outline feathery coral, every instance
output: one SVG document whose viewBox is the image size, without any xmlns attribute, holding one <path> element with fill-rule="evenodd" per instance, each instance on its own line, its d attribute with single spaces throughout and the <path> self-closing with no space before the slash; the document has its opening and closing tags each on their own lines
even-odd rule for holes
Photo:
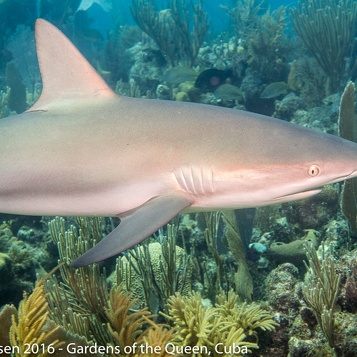
<svg viewBox="0 0 357 357">
<path fill-rule="evenodd" d="M 148 321 L 152 320 L 154 316 L 149 312 L 147 308 L 134 312 L 130 312 L 137 299 L 131 299 L 131 294 L 128 292 L 124 292 L 122 286 L 117 287 L 119 288 L 113 288 L 110 293 L 110 297 L 109 310 L 107 311 L 107 315 L 109 322 L 108 326 L 111 333 L 118 342 L 120 347 L 123 348 L 126 346 L 132 346 L 134 342 L 141 338 L 144 330 L 144 325 L 148 323 Z"/>
<path fill-rule="evenodd" d="M 257 342 L 249 342 L 245 340 L 249 336 L 258 337 L 257 329 L 261 328 L 262 330 L 273 331 L 278 324 L 274 322 L 270 314 L 262 309 L 256 304 L 245 304 L 237 305 L 238 297 L 233 291 L 229 291 L 227 298 L 223 292 L 218 298 L 217 304 L 213 307 L 209 307 L 203 306 L 200 292 L 193 293 L 188 297 L 182 297 L 179 293 L 171 297 L 168 302 L 169 308 L 169 314 L 161 314 L 172 321 L 177 330 L 174 335 L 175 340 L 179 346 L 207 346 L 207 355 L 217 356 L 222 353 L 217 346 L 224 346 L 228 348 L 232 346 L 245 346 L 247 349 L 258 348 Z"/>
<path fill-rule="evenodd" d="M 40 281 L 36 286 L 32 294 L 29 296 L 24 292 L 24 298 L 20 303 L 18 311 L 18 316 L 12 315 L 12 325 L 10 329 L 10 342 L 12 346 L 17 346 L 19 351 L 14 354 L 17 356 L 37 356 L 42 357 L 49 356 L 51 352 L 57 349 L 64 344 L 64 341 L 60 341 L 54 337 L 60 328 L 58 326 L 48 332 L 44 328 L 49 313 L 44 291 L 43 285 Z M 39 349 L 34 350 L 31 346 L 35 346 Z"/>
</svg>

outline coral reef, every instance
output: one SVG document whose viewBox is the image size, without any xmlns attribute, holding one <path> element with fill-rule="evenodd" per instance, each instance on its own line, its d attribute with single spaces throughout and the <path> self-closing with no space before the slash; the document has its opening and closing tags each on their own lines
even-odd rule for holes
<svg viewBox="0 0 357 357">
<path fill-rule="evenodd" d="M 19 222 L 17 218 L 12 220 L 4 221 L 0 226 L 0 251 L 1 261 L 0 268 L 2 272 L 1 276 L 2 284 L 0 284 L 0 306 L 10 301 L 16 304 L 21 300 L 23 291 L 30 292 L 32 289 L 36 280 L 36 273 L 42 270 L 44 266 L 46 268 L 51 266 L 50 254 L 47 250 L 49 247 L 48 242 L 44 237 L 44 232 L 37 228 L 33 227 L 32 229 L 24 225 L 18 226 Z M 15 237 L 13 231 L 17 233 Z"/>
<path fill-rule="evenodd" d="M 17 356 L 22 356 L 26 355 L 33 356 L 45 356 L 49 353 L 51 353 L 50 348 L 53 351 L 64 345 L 65 341 L 60 341 L 56 338 L 56 334 L 61 327 L 57 327 L 46 331 L 43 330 L 49 313 L 48 310 L 48 305 L 45 298 L 43 284 L 40 282 L 35 288 L 32 294 L 28 297 L 26 293 L 24 294 L 24 298 L 21 302 L 16 316 L 12 314 L 12 324 L 9 331 L 10 341 L 10 345 L 18 348 Z M 46 347 L 45 351 L 32 350 L 32 348 L 40 348 L 41 345 Z M 30 348 L 27 346 L 31 346 L 29 353 L 27 350 Z"/>
<path fill-rule="evenodd" d="M 250 30 L 245 41 L 247 48 L 247 54 L 248 56 L 247 63 L 252 66 L 252 69 L 258 71 L 262 74 L 261 78 L 268 82 L 276 82 L 284 79 L 287 74 L 287 70 L 285 58 L 288 52 L 287 43 L 284 32 L 286 25 L 285 20 L 286 16 L 284 7 L 283 6 L 272 13 L 268 10 L 263 16 L 259 17 L 259 20 L 254 31 Z"/>
<path fill-rule="evenodd" d="M 172 321 L 177 330 L 174 334 L 174 339 L 178 345 L 189 346 L 207 346 L 207 351 L 201 356 L 220 356 L 223 352 L 216 346 L 224 346 L 227 348 L 234 346 L 241 346 L 247 348 L 247 353 L 251 348 L 258 349 L 258 334 L 260 329 L 264 331 L 273 331 L 277 325 L 269 313 L 256 304 L 245 304 L 237 305 L 238 297 L 232 290 L 227 295 L 222 293 L 218 296 L 214 307 L 208 306 L 204 306 L 200 293 L 197 292 L 188 297 L 182 297 L 179 293 L 169 299 L 168 314 L 162 314 L 168 319 Z M 252 337 L 256 342 L 250 342 Z"/>
<path fill-rule="evenodd" d="M 309 264 L 307 267 L 308 271 L 308 274 L 302 289 L 305 301 L 307 302 L 308 306 L 312 308 L 319 324 L 325 335 L 331 348 L 335 346 L 334 310 L 340 286 L 340 276 L 336 273 L 332 248 L 327 256 L 324 249 L 324 245 L 322 245 L 322 255 L 321 260 L 319 259 L 315 248 L 310 244 L 306 244 L 306 252 Z"/>
<path fill-rule="evenodd" d="M 299 3 L 299 7 L 291 10 L 290 15 L 292 23 L 296 31 L 304 43 L 313 55 L 330 80 L 330 89 L 331 93 L 337 92 L 346 81 L 348 74 L 346 70 L 349 58 L 351 56 L 355 33 L 355 24 L 357 20 L 357 5 L 355 1 L 347 0 L 341 0 L 337 2 L 333 0 L 321 1 L 323 0 L 309 0 L 303 3 Z"/>
<path fill-rule="evenodd" d="M 299 229 L 301 232 L 305 229 L 313 229 L 318 230 L 329 222 L 331 219 L 336 217 L 339 210 L 339 197 L 337 189 L 332 186 L 325 186 L 319 194 L 311 198 L 291 203 L 283 204 L 284 213 L 290 225 L 295 225 L 295 229 Z"/>
<path fill-rule="evenodd" d="M 209 25 L 206 14 L 203 9 L 202 4 L 202 0 L 198 0 L 197 5 L 191 4 L 193 8 L 194 18 L 192 32 L 190 30 L 190 22 L 189 13 L 186 6 L 186 1 L 180 0 L 170 0 L 168 3 L 168 9 L 164 9 L 159 12 L 155 11 L 154 1 L 132 0 L 132 6 L 131 8 L 132 14 L 139 27 L 152 38 L 153 38 L 160 49 L 165 55 L 172 66 L 179 64 L 193 65 L 197 56 L 199 48 L 202 44 Z"/>
<path fill-rule="evenodd" d="M 236 221 L 236 217 L 233 211 L 226 211 L 222 213 L 222 214 L 227 227 L 227 237 L 228 245 L 238 265 L 238 269 L 234 276 L 235 284 L 235 289 L 241 301 L 252 301 L 253 285 L 253 281 L 249 269 L 246 257 L 246 251 L 243 239 L 241 237 L 238 226 Z"/>
<path fill-rule="evenodd" d="M 306 243 L 310 243 L 313 247 L 317 248 L 319 244 L 319 232 L 312 230 L 307 230 L 307 234 L 301 239 L 295 240 L 289 243 L 279 242 L 275 242 L 270 245 L 269 253 L 271 257 L 279 263 L 291 263 L 297 266 L 301 266 L 303 264 L 305 257 L 305 247 Z"/>
<path fill-rule="evenodd" d="M 136 26 L 123 26 L 118 23 L 116 27 L 109 35 L 106 45 L 106 51 L 105 53 L 106 63 L 110 72 L 110 81 L 115 83 L 121 79 L 128 80 L 129 69 L 134 64 L 134 60 L 130 54 L 129 49 L 133 47 L 141 38 L 141 30 Z"/>
<path fill-rule="evenodd" d="M 355 105 L 354 101 L 355 95 L 355 85 L 350 81 L 346 86 L 344 91 L 341 97 L 339 119 L 339 135 L 345 139 L 357 142 L 357 117 L 355 111 Z M 356 237 L 357 233 L 357 222 L 356 218 L 357 212 L 356 196 L 357 188 L 357 179 L 353 179 L 345 182 L 344 184 L 341 202 L 341 208 L 343 213 L 347 219 L 349 224 L 349 228 L 351 236 Z"/>
<path fill-rule="evenodd" d="M 300 97 L 293 93 L 290 93 L 281 100 L 276 100 L 274 104 L 275 108 L 275 110 L 273 114 L 274 117 L 282 119 L 288 121 L 292 120 L 291 119 L 298 110 L 305 109 L 306 107 L 305 103 L 304 102 Z"/>
<path fill-rule="evenodd" d="M 13 60 L 13 64 L 11 65 L 12 71 L 16 70 L 18 72 L 17 76 L 20 77 L 16 79 L 17 83 L 14 83 L 14 74 L 8 74 L 8 84 L 14 90 L 24 84 L 30 93 L 35 93 L 36 85 L 40 80 L 40 75 L 36 56 L 34 38 L 34 34 L 30 27 L 21 25 L 17 27 L 16 32 L 8 39 L 7 50 L 11 52 Z M 21 88 L 16 91 L 24 92 L 24 88 Z M 22 102 L 21 107 L 24 105 Z"/>
<path fill-rule="evenodd" d="M 161 243 L 157 242 L 145 243 L 138 246 L 128 251 L 127 255 L 117 259 L 116 271 L 114 279 L 117 285 L 123 285 L 126 290 L 133 292 L 138 300 L 138 307 L 148 306 L 152 312 L 156 312 L 160 310 L 165 310 L 167 301 L 169 297 L 177 292 L 187 295 L 191 290 L 192 261 L 183 248 L 176 245 L 176 227 L 168 224 L 167 229 L 167 237 L 163 237 Z"/>
<path fill-rule="evenodd" d="M 299 305 L 299 300 L 294 291 L 296 283 L 298 282 L 299 274 L 297 267 L 290 263 L 282 263 L 278 267 L 271 271 L 265 281 L 266 287 L 266 297 L 270 306 L 277 310 L 281 313 L 288 315 L 292 309 L 297 309 Z"/>
<path fill-rule="evenodd" d="M 261 79 L 269 83 L 285 80 L 287 73 L 286 57 L 288 53 L 288 42 L 284 30 L 286 26 L 285 17 L 286 10 L 283 6 L 271 13 L 269 9 L 261 15 L 262 9 L 262 4 L 253 0 L 246 0 L 241 2 L 237 1 L 237 6 L 233 9 L 226 8 L 232 19 L 235 26 L 235 33 L 240 39 L 236 41 L 236 47 L 242 48 L 235 55 L 246 61 L 252 71 L 257 71 Z"/>
<path fill-rule="evenodd" d="M 138 342 L 142 338 L 144 331 L 144 327 L 154 316 L 145 308 L 132 313 L 130 311 L 135 303 L 135 300 L 131 299 L 131 294 L 123 291 L 122 286 L 120 286 L 111 290 L 110 295 L 109 306 L 106 314 L 109 321 L 108 327 L 110 332 L 122 349 L 126 346 L 133 346 L 134 342 Z"/>
<path fill-rule="evenodd" d="M 322 101 L 326 96 L 328 92 L 326 75 L 318 65 L 315 59 L 307 56 L 303 56 L 294 60 L 290 66 L 290 70 L 288 76 L 288 84 L 289 88 L 299 95 L 299 96 L 304 102 L 307 107 L 313 107 L 321 104 Z"/>
</svg>

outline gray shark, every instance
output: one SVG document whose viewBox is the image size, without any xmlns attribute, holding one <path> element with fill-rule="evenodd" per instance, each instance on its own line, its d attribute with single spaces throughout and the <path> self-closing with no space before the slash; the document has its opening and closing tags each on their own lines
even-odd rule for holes
<svg viewBox="0 0 357 357">
<path fill-rule="evenodd" d="M 40 18 L 36 23 L 36 42 L 38 59 L 43 82 L 43 91 L 38 101 L 25 113 L 0 120 L 0 212 L 27 215 L 118 216 L 121 221 L 118 227 L 95 246 L 71 264 L 75 268 L 103 260 L 124 251 L 146 238 L 181 212 L 255 207 L 305 198 L 319 192 L 322 186 L 357 176 L 357 144 L 280 120 L 242 111 L 198 104 L 129 98 L 116 95 L 67 38 L 57 28 Z"/>
</svg>

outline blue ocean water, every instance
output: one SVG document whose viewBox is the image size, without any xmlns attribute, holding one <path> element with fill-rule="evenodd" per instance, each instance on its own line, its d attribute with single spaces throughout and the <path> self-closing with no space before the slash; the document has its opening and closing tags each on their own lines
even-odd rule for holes
<svg viewBox="0 0 357 357">
<path fill-rule="evenodd" d="M 237 5 L 237 0 L 223 0 L 219 1 L 213 0 L 204 0 L 203 3 L 204 8 L 207 13 L 210 20 L 210 30 L 216 33 L 229 30 L 230 20 L 226 10 L 222 7 L 233 8 Z M 88 13 L 93 21 L 93 27 L 99 29 L 103 35 L 111 27 L 113 26 L 113 19 L 108 12 L 114 7 L 110 0 L 90 0 L 86 2 L 81 2 L 87 4 L 83 7 Z M 113 1 L 117 10 L 116 12 L 118 21 L 123 25 L 134 25 L 135 23 L 130 10 L 130 1 L 124 0 Z M 272 0 L 270 1 L 263 1 L 263 9 L 269 9 L 272 11 L 283 5 L 288 8 L 297 4 L 297 0 Z M 154 2 L 159 10 L 167 8 L 168 0 L 158 0 Z M 262 2 L 258 1 L 255 3 L 259 4 Z M 187 1 L 188 5 L 191 1 Z"/>
</svg>

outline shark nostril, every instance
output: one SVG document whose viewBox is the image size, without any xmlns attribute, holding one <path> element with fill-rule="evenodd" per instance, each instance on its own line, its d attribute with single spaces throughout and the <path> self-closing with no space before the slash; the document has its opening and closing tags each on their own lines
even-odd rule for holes
<svg viewBox="0 0 357 357">
<path fill-rule="evenodd" d="M 314 164 L 312 165 L 310 165 L 308 169 L 308 175 L 311 177 L 315 177 L 319 175 L 321 171 L 320 167 L 318 165 Z"/>
</svg>

